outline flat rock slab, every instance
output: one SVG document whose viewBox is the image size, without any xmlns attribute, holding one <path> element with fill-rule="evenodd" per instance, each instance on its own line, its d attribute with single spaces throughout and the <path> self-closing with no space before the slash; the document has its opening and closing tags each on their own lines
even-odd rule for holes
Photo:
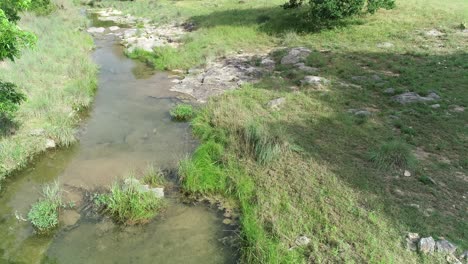
<svg viewBox="0 0 468 264">
<path fill-rule="evenodd" d="M 421 96 L 418 94 L 414 92 L 407 92 L 393 97 L 394 100 L 402 104 L 416 103 L 419 102 L 429 102 L 438 100 L 441 98 L 435 93 L 431 93 L 427 96 Z"/>
<path fill-rule="evenodd" d="M 304 60 L 310 55 L 311 51 L 312 50 L 302 47 L 298 47 L 290 50 L 289 51 L 287 55 L 282 58 L 281 63 L 281 64 L 286 65 L 295 64 L 300 62 Z"/>
<path fill-rule="evenodd" d="M 267 69 L 251 65 L 252 56 L 248 55 L 238 55 L 211 63 L 206 69 L 195 69 L 189 70 L 189 74 L 184 79 L 177 82 L 170 90 L 183 93 L 194 97 L 197 101 L 202 103 L 206 102 L 209 97 L 221 94 L 226 91 L 236 89 L 245 83 L 251 83 L 259 81 Z"/>
<path fill-rule="evenodd" d="M 91 27 L 87 29 L 87 32 L 93 34 L 97 33 L 101 33 L 105 32 L 105 28 L 101 27 Z"/>
</svg>

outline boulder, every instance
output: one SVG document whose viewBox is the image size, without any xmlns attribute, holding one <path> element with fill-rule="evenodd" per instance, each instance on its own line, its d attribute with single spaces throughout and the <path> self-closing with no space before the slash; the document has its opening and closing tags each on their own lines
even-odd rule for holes
<svg viewBox="0 0 468 264">
<path fill-rule="evenodd" d="M 440 104 L 435 104 L 431 105 L 431 108 L 436 109 L 440 108 Z"/>
<path fill-rule="evenodd" d="M 120 29 L 120 27 L 116 26 L 113 26 L 109 27 L 110 32 L 111 31 L 115 31 Z"/>
<path fill-rule="evenodd" d="M 443 253 L 454 254 L 457 248 L 457 247 L 448 241 L 446 240 L 440 240 L 436 242 L 435 247 L 436 252 Z"/>
<path fill-rule="evenodd" d="M 394 100 L 402 104 L 416 103 L 419 102 L 427 102 L 439 100 L 441 98 L 435 93 L 430 93 L 428 96 L 424 97 L 414 92 L 407 92 L 393 97 Z"/>
<path fill-rule="evenodd" d="M 421 238 L 418 243 L 418 248 L 419 252 L 426 254 L 429 254 L 434 252 L 435 248 L 435 242 L 433 238 L 431 237 L 427 237 L 425 238 Z"/>
<path fill-rule="evenodd" d="M 263 58 L 261 61 L 260 65 L 265 68 L 268 69 L 272 70 L 274 69 L 276 64 L 275 65 L 275 61 L 270 58 L 266 57 L 268 58 Z"/>
<path fill-rule="evenodd" d="M 299 70 L 309 74 L 317 73 L 320 70 L 317 68 L 311 67 L 306 65 L 303 63 L 297 63 L 296 65 L 295 63 L 295 68 L 296 66 Z"/>
<path fill-rule="evenodd" d="M 298 63 L 303 60 L 307 58 L 311 52 L 312 51 L 308 49 L 303 47 L 298 47 L 290 50 L 287 55 L 282 58 L 281 63 L 281 64 L 285 65 L 289 65 Z"/>
</svg>

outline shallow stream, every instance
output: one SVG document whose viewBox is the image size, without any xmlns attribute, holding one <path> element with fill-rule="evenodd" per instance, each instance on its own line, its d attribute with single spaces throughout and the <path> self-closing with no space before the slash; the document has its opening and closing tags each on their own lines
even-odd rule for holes
<svg viewBox="0 0 468 264">
<path fill-rule="evenodd" d="M 11 177 L 0 193 L 0 263 L 197 263 L 235 263 L 236 258 L 233 250 L 219 242 L 224 237 L 232 235 L 232 227 L 221 223 L 223 219 L 217 210 L 204 205 L 187 205 L 179 201 L 178 191 L 169 192 L 167 208 L 153 221 L 146 225 L 134 226 L 118 226 L 108 219 L 87 213 L 85 196 L 97 189 L 107 187 L 116 179 L 132 171 L 142 170 L 150 163 L 163 168 L 175 169 L 179 160 L 192 151 L 195 146 L 187 124 L 170 121 L 169 110 L 181 99 L 179 94 L 169 91 L 172 82 L 167 73 L 153 72 L 147 66 L 124 57 L 122 48 L 116 42 L 114 35 L 105 35 L 95 39 L 96 49 L 93 54 L 94 61 L 100 66 L 99 83 L 95 101 L 89 115 L 80 127 L 79 143 L 69 148 L 52 151 L 37 160 L 27 169 Z M 42 185 L 56 181 L 64 188 L 64 201 L 74 203 L 74 208 L 61 211 L 61 225 L 51 236 L 37 236 L 29 222 L 20 220 L 26 217 L 31 205 L 39 198 Z"/>
</svg>

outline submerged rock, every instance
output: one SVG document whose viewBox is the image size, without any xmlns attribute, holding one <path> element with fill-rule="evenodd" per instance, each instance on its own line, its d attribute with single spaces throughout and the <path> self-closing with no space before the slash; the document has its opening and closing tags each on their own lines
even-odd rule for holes
<svg viewBox="0 0 468 264">
<path fill-rule="evenodd" d="M 429 94 L 429 95 L 425 97 L 418 94 L 414 92 L 407 92 L 393 97 L 394 100 L 402 104 L 416 103 L 419 102 L 426 102 L 435 101 L 440 99 L 440 96 L 433 92 Z"/>
<path fill-rule="evenodd" d="M 282 58 L 281 63 L 281 64 L 286 65 L 291 64 L 295 64 L 300 62 L 308 57 L 311 52 L 312 51 L 308 49 L 303 47 L 298 47 L 290 50 L 287 55 Z"/>
</svg>

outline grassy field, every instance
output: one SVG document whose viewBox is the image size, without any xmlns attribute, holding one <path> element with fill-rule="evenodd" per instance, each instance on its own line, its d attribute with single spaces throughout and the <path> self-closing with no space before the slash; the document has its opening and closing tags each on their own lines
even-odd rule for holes
<svg viewBox="0 0 468 264">
<path fill-rule="evenodd" d="M 69 1 L 60 1 L 56 1 L 60 8 L 48 16 L 40 17 L 30 14 L 24 14 L 20 23 L 24 29 L 34 32 L 38 37 L 37 47 L 33 50 L 25 50 L 21 58 L 14 63 L 10 62 L 4 62 L 0 64 L 0 80 L 16 83 L 27 96 L 29 100 L 22 104 L 17 115 L 17 126 L 13 135 L 2 133 L 0 140 L 0 182 L 10 173 L 25 166 L 34 156 L 46 149 L 46 140 L 51 139 L 61 146 L 67 146 L 75 141 L 74 129 L 79 119 L 79 112 L 91 104 L 96 84 L 96 77 L 97 69 L 89 57 L 89 53 L 93 46 L 93 41 L 87 33 L 79 31 L 86 28 L 86 18 L 79 14 L 79 10 Z M 37 137 L 30 135 L 36 130 Z"/>
<path fill-rule="evenodd" d="M 468 20 L 468 2 L 461 0 L 446 1 L 426 0 L 397 1 L 396 9 L 320 27 L 303 19 L 304 10 L 283 11 L 279 6 L 283 1 L 252 0 L 248 1 L 191 1 L 145 0 L 126 2 L 105 0 L 101 3 L 138 16 L 148 17 L 159 23 L 193 21 L 199 29 L 187 35 L 180 49 L 160 49 L 145 58 L 159 68 L 176 69 L 202 65 L 214 58 L 239 51 L 254 52 L 280 47 L 306 46 L 313 51 L 306 61 L 307 65 L 320 68 L 320 75 L 331 80 L 331 84 L 320 91 L 297 85 L 304 74 L 283 66 L 277 66 L 276 71 L 261 82 L 212 99 L 201 111 L 193 122 L 194 132 L 203 142 L 191 158 L 183 161 L 180 168 L 184 188 L 190 192 L 210 196 L 219 194 L 236 201 L 240 210 L 243 243 L 242 254 L 244 263 L 446 263 L 442 257 L 424 257 L 404 249 L 405 232 L 417 232 L 424 236 L 444 237 L 457 244 L 462 251 L 468 249 L 468 192 L 468 155 L 467 111 L 455 111 L 461 107 L 468 107 L 468 46 L 467 35 L 458 28 L 461 23 Z M 440 95 L 439 108 L 424 104 L 399 105 L 384 91 L 391 86 L 396 92 L 413 91 L 423 95 L 433 91 Z M 269 101 L 282 96 L 287 100 L 278 112 L 266 106 Z M 312 240 L 306 247 L 294 247 L 294 240 L 304 234 Z M 358 117 L 349 113 L 348 109 L 365 109 L 372 113 L 369 117 Z M 433 28 L 443 32 L 443 36 L 429 36 L 425 33 Z M 380 48 L 378 43 L 392 42 L 392 47 Z M 412 176 L 404 177 L 403 170 L 409 170 Z M 275 57 L 277 61 L 284 52 L 278 51 Z M 343 82 L 356 84 L 344 86 Z"/>
</svg>

